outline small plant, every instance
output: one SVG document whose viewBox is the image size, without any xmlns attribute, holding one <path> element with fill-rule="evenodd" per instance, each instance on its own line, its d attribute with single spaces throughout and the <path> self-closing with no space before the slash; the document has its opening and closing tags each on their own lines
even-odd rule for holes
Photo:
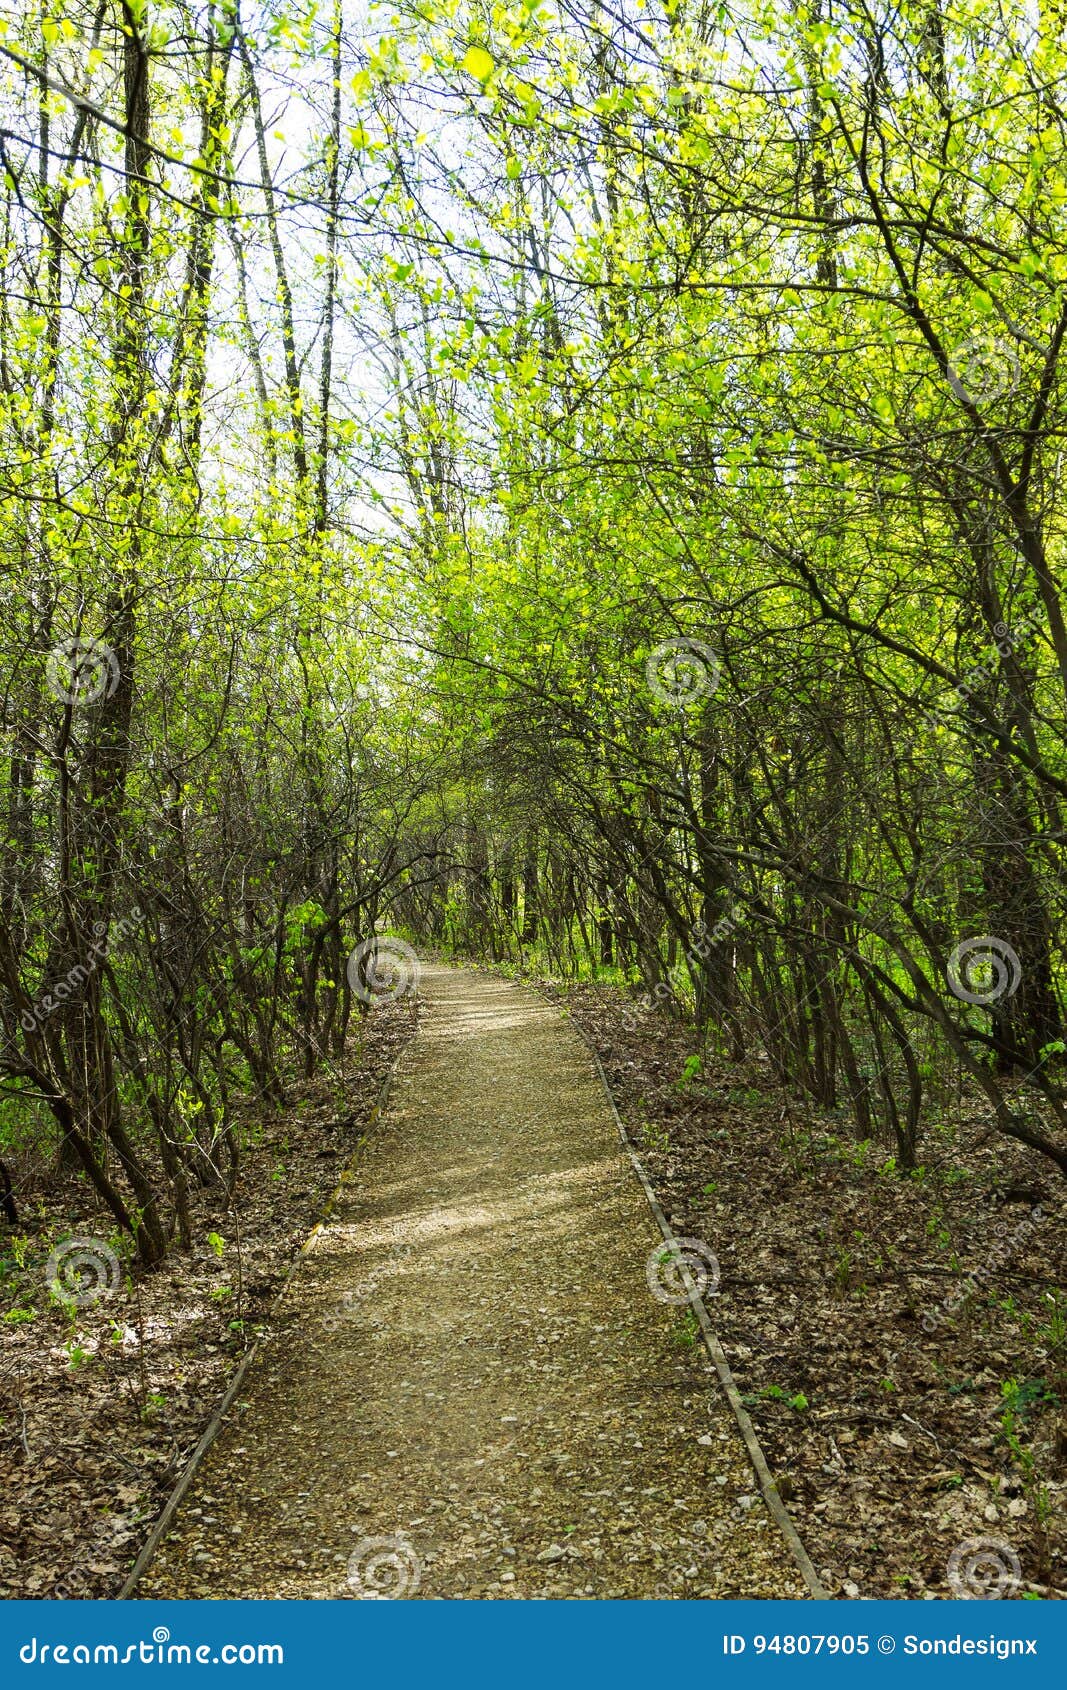
<svg viewBox="0 0 1067 1690">
<path fill-rule="evenodd" d="M 670 1136 L 669 1129 L 644 1118 L 641 1122 L 641 1132 L 643 1144 L 648 1148 L 664 1152 L 670 1150 Z"/>
<path fill-rule="evenodd" d="M 834 1265 L 832 1278 L 834 1287 L 839 1295 L 844 1296 L 851 1288 L 853 1267 L 851 1251 L 843 1247 L 839 1251 Z"/>
<path fill-rule="evenodd" d="M 673 1329 L 671 1335 L 671 1342 L 675 1347 L 686 1350 L 693 1348 L 697 1341 L 699 1334 L 699 1324 L 693 1310 L 689 1307 L 680 1317 Z"/>
<path fill-rule="evenodd" d="M 736 1086 L 731 1088 L 728 1094 L 728 1099 L 731 1104 L 756 1107 L 765 1102 L 764 1094 L 757 1088 L 746 1086 Z"/>
<path fill-rule="evenodd" d="M 1001 1394 L 1005 1404 L 1005 1411 L 1022 1422 L 1035 1410 L 1048 1406 L 1059 1407 L 1059 1394 L 1043 1379 L 1028 1379 L 1021 1381 L 1010 1379 L 1002 1383 Z"/>
<path fill-rule="evenodd" d="M 750 1403 L 763 1399 L 768 1399 L 785 1403 L 799 1413 L 805 1412 L 809 1406 L 809 1402 L 805 1394 L 801 1390 L 792 1395 L 778 1385 L 772 1385 L 761 1389 L 756 1398 L 745 1398 Z"/>
<path fill-rule="evenodd" d="M 949 1396 L 955 1396 L 973 1394 L 977 1388 L 977 1382 L 971 1378 L 961 1381 L 949 1383 L 946 1387 Z"/>
<path fill-rule="evenodd" d="M 692 1054 L 685 1061 L 680 1078 L 676 1083 L 677 1089 L 684 1090 L 703 1075 L 703 1065 L 701 1057 L 697 1054 Z"/>
<path fill-rule="evenodd" d="M 1017 1470 L 1025 1498 L 1032 1509 L 1039 1541 L 1042 1571 L 1047 1574 L 1049 1563 L 1047 1528 L 1053 1508 L 1050 1492 L 1039 1473 L 1033 1445 L 1028 1439 L 1027 1417 L 1036 1407 L 1059 1406 L 1059 1397 L 1044 1380 L 1024 1380 L 1008 1379 L 1001 1384 L 1001 1395 L 1004 1406 L 1000 1418 L 1001 1432 Z"/>
<path fill-rule="evenodd" d="M 952 1241 L 951 1234 L 945 1220 L 943 1208 L 940 1202 L 936 1202 L 933 1206 L 931 1214 L 927 1220 L 925 1229 L 927 1235 L 938 1248 L 944 1250 L 950 1248 Z"/>
<path fill-rule="evenodd" d="M 946 1186 L 952 1187 L 972 1182 L 976 1176 L 973 1171 L 963 1168 L 943 1168 L 940 1172 L 941 1181 Z"/>
<path fill-rule="evenodd" d="M 1024 1334 L 1035 1345 L 1046 1346 L 1052 1354 L 1061 1354 L 1067 1342 L 1067 1297 L 1058 1292 L 1045 1292 L 1044 1299 L 1048 1312 L 1044 1322 L 1025 1312 L 1021 1317 L 1021 1327 Z"/>
<path fill-rule="evenodd" d="M 216 1232 L 209 1232 L 207 1236 L 206 1242 L 217 1259 L 221 1260 L 225 1249 L 225 1240 Z"/>
<path fill-rule="evenodd" d="M 71 1339 L 67 1343 L 65 1348 L 73 1372 L 91 1360 L 90 1352 L 83 1347 L 75 1340 Z"/>
<path fill-rule="evenodd" d="M 36 1310 L 32 1307 L 16 1307 L 4 1313 L 2 1318 L 5 1323 L 12 1325 L 19 1325 L 33 1321 L 36 1317 Z"/>
</svg>

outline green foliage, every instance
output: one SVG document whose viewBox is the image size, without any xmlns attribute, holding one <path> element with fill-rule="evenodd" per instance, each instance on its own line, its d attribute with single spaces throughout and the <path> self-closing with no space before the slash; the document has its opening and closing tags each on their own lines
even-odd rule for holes
<svg viewBox="0 0 1067 1690">
<path fill-rule="evenodd" d="M 671 1331 L 671 1342 L 675 1347 L 685 1350 L 690 1350 L 698 1343 L 700 1332 L 699 1324 L 692 1308 L 687 1308 L 680 1315 Z"/>
<path fill-rule="evenodd" d="M 805 1393 L 799 1391 L 793 1394 L 788 1393 L 785 1389 L 776 1384 L 761 1388 L 756 1395 L 746 1395 L 743 1399 L 748 1406 L 754 1406 L 762 1400 L 767 1400 L 784 1403 L 791 1407 L 799 1414 L 805 1413 L 810 1405 Z"/>
<path fill-rule="evenodd" d="M 2 252 L 5 766 L 1 1146 L 51 1156 L 73 1121 L 109 1213 L 142 1264 L 158 1260 L 181 1229 L 181 1180 L 235 1187 L 248 1119 L 286 1101 L 288 1079 L 345 1065 L 356 1023 L 381 1005 L 348 961 L 377 932 L 432 950 L 630 992 L 631 1034 L 652 1040 L 663 1016 L 692 1023 L 697 1047 L 678 1084 L 694 1101 L 720 1055 L 739 1066 L 738 1108 L 765 1108 L 772 1083 L 834 1123 L 840 1164 L 925 1179 L 971 1085 L 1003 1134 L 1036 1136 L 1062 1164 L 1055 1077 L 1064 1053 L 1061 805 L 1067 791 L 1062 574 L 1067 164 L 1056 126 L 1067 48 L 1053 15 L 984 0 L 938 19 L 910 0 L 880 21 L 873 68 L 868 13 L 850 0 L 816 15 L 753 3 L 714 16 L 644 9 L 639 37 L 578 5 L 564 29 L 549 8 L 399 5 L 343 19 L 331 8 L 269 9 L 248 35 L 224 6 L 171 23 L 145 10 L 143 78 L 138 39 L 79 10 L 7 4 L 3 37 L 56 91 L 11 60 Z M 811 1143 L 794 1134 L 789 1154 L 805 1179 Z"/>
<path fill-rule="evenodd" d="M 684 1090 L 689 1087 L 703 1075 L 703 1062 L 699 1055 L 693 1054 L 686 1058 L 682 1072 L 677 1083 L 679 1089 Z"/>
</svg>

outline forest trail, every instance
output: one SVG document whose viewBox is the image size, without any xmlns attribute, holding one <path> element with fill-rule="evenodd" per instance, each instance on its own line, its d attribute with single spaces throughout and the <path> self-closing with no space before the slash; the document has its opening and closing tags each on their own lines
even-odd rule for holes
<svg viewBox="0 0 1067 1690">
<path fill-rule="evenodd" d="M 135 1594 L 139 1597 L 786 1597 L 806 1594 L 784 1542 L 768 1515 L 727 1403 L 703 1347 L 679 1341 L 685 1310 L 655 1300 L 645 1279 L 648 1257 L 662 1243 L 625 1156 L 590 1056 L 562 1015 L 530 991 L 468 970 L 423 968 L 421 1027 L 398 1072 L 390 1102 L 333 1210 L 300 1262 L 242 1390 Z"/>
</svg>

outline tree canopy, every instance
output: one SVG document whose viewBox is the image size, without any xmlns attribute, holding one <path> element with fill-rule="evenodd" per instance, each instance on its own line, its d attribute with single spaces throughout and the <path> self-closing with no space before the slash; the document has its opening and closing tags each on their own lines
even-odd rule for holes
<svg viewBox="0 0 1067 1690">
<path fill-rule="evenodd" d="M 44 1112 L 60 1156 L 82 1167 L 146 1263 L 187 1228 L 187 1182 L 235 1177 L 234 1091 L 270 1098 L 338 1052 L 368 997 L 348 959 L 376 935 L 630 983 L 635 1017 L 666 1007 L 727 1052 L 762 1046 L 780 1079 L 850 1113 L 860 1137 L 883 1136 L 903 1170 L 918 1160 L 930 1103 L 968 1074 L 1003 1132 L 1067 1167 L 1063 1072 L 1066 627 L 1061 589 L 1067 308 L 1067 39 L 1062 5 L 804 0 L 798 7 L 549 0 L 535 4 L 45 1 L 0 8 L 4 279 L 0 308 L 4 805 L 0 862 L 1 1110 L 11 1129 Z"/>
</svg>

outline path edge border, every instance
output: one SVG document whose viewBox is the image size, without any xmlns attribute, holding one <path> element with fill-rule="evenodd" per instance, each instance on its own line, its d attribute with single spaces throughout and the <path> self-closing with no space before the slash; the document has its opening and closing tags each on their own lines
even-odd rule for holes
<svg viewBox="0 0 1067 1690">
<path fill-rule="evenodd" d="M 242 1358 L 208 1424 L 194 1448 L 155 1522 L 115 1600 L 129 1600 L 168 1533 L 175 1514 L 204 1458 L 213 1444 L 264 1340 L 258 1336 Z M 319 1212 L 318 1218 L 288 1267 L 269 1311 L 268 1322 L 273 1319 L 303 1260 L 332 1214 L 345 1187 L 351 1183 L 364 1143 L 386 1107 L 397 1071 L 410 1043 L 410 1038 L 397 1053 L 380 1087 L 370 1114 L 351 1155 L 332 1192 Z"/>
<path fill-rule="evenodd" d="M 613 1116 L 622 1146 L 664 1240 L 675 1251 L 675 1261 L 685 1285 L 689 1302 L 700 1327 L 702 1337 L 732 1411 L 769 1512 L 781 1532 L 812 1599 L 824 1600 L 830 1599 L 780 1495 L 751 1418 L 744 1405 L 724 1349 L 713 1326 L 701 1293 L 689 1269 L 679 1244 L 658 1200 L 619 1111 L 598 1052 L 573 1016 L 566 1015 L 590 1054 Z"/>
</svg>

